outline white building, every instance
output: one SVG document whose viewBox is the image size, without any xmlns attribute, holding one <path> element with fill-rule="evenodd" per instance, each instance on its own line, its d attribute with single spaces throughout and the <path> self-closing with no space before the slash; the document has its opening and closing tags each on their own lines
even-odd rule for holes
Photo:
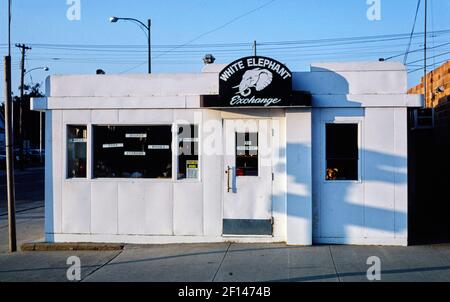
<svg viewBox="0 0 450 302">
<path fill-rule="evenodd" d="M 408 173 L 407 157 L 408 107 L 422 107 L 422 96 L 407 95 L 407 77 L 405 67 L 399 63 L 385 62 L 322 63 L 312 65 L 310 72 L 292 72 L 277 61 L 261 57 L 248 57 L 236 61 L 227 66 L 206 65 L 202 73 L 182 74 L 97 75 L 51 76 L 47 81 L 47 97 L 32 100 L 32 109 L 46 111 L 46 133 L 45 226 L 46 240 L 52 242 L 96 242 L 163 243 L 235 241 L 242 242 L 284 242 L 295 245 L 308 245 L 319 243 L 407 245 Z"/>
</svg>

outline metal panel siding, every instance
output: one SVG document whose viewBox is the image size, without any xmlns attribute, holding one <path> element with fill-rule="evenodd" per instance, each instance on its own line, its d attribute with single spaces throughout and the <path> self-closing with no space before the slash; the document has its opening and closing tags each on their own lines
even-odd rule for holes
<svg viewBox="0 0 450 302">
<path fill-rule="evenodd" d="M 191 182 L 180 182 L 174 184 L 174 235 L 203 235 L 203 189 L 201 183 Z"/>
<path fill-rule="evenodd" d="M 91 232 L 95 234 L 118 234 L 118 184 L 114 182 L 93 181 L 91 185 Z"/>
</svg>

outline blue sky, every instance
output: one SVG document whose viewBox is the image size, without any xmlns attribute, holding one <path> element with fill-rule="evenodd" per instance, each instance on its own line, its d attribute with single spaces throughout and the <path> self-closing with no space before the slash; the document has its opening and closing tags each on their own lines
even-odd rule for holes
<svg viewBox="0 0 450 302">
<path fill-rule="evenodd" d="M 153 72 L 198 72 L 202 66 L 201 59 L 204 53 L 213 53 L 219 63 L 225 63 L 252 53 L 251 44 L 254 39 L 259 43 L 398 34 L 410 33 L 417 4 L 417 0 L 381 0 L 381 21 L 369 21 L 366 14 L 369 6 L 364 0 L 230 0 L 80 0 L 80 20 L 70 21 L 66 15 L 69 6 L 66 0 L 13 0 L 12 42 L 33 44 L 26 65 L 27 69 L 42 66 L 50 67 L 49 73 L 38 70 L 31 73 L 33 82 L 42 82 L 47 74 L 71 74 L 94 73 L 98 67 L 109 73 L 131 72 L 136 73 L 146 72 L 146 37 L 135 24 L 127 22 L 111 24 L 107 19 L 113 15 L 136 18 L 144 21 L 148 18 L 152 18 Z M 327 46 L 308 49 L 288 49 L 265 46 L 258 47 L 258 53 L 273 57 L 287 64 L 292 71 L 308 70 L 309 63 L 316 61 L 376 60 L 380 57 L 398 54 L 406 49 L 407 39 L 383 43 L 351 45 L 347 50 L 345 46 Z M 450 29 L 450 0 L 430 0 L 429 28 L 434 31 Z M 6 54 L 6 14 L 7 0 L 0 0 L 0 53 Z M 17 93 L 19 70 L 19 51 L 13 49 L 13 92 Z M 443 34 L 429 40 L 430 46 L 450 42 L 450 34 Z M 107 48 L 91 49 L 94 45 L 134 45 L 134 48 L 118 49 Z M 161 45 L 178 45 L 186 43 L 200 36 L 201 37 L 183 47 L 164 54 L 171 46 L 161 47 Z M 417 32 L 423 32 L 423 5 L 417 21 Z M 421 73 L 416 72 L 409 75 L 410 86 L 419 81 Z M 450 50 L 448 46 L 432 50 L 429 56 L 437 55 Z M 411 49 L 422 48 L 422 40 L 414 39 Z M 422 53 L 411 54 L 409 61 L 421 60 Z M 434 63 L 450 58 L 448 54 L 434 58 Z M 226 44 L 245 43 L 230 47 L 203 44 Z M 3 67 L 0 67 L 2 74 L 0 87 L 3 92 Z M 255 11 L 251 11 L 267 3 L 267 5 Z M 89 49 L 78 49 L 79 44 Z M 418 66 L 411 65 L 411 71 Z M 27 75 L 26 82 L 32 79 Z"/>
</svg>

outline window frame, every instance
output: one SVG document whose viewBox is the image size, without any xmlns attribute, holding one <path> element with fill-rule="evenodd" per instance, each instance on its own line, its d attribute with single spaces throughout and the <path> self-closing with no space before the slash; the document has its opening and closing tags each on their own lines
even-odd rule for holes
<svg viewBox="0 0 450 302">
<path fill-rule="evenodd" d="M 252 179 L 257 178 L 261 178 L 261 160 L 260 155 L 261 157 L 260 150 L 260 134 L 259 125 L 258 123 L 258 128 L 254 131 L 239 132 L 235 130 L 234 133 L 235 140 L 234 145 L 234 165 L 236 170 L 237 170 L 237 141 L 237 137 L 238 133 L 244 134 L 247 133 L 256 133 L 257 139 L 257 175 L 246 175 L 238 176 L 236 171 L 235 173 L 236 174 L 236 178 L 238 177 L 243 179 L 248 178 Z"/>
<path fill-rule="evenodd" d="M 64 177 L 62 178 L 66 181 L 77 182 L 83 182 L 87 181 L 91 179 L 91 159 L 90 161 L 91 155 L 91 125 L 87 123 L 68 123 L 63 125 L 63 133 L 62 148 L 64 148 L 62 170 Z M 71 127 L 78 127 L 82 126 L 86 127 L 87 134 L 86 143 L 86 177 L 68 177 L 68 162 L 69 158 L 68 139 L 68 128 Z"/>
<path fill-rule="evenodd" d="M 203 170 L 202 165 L 203 161 L 202 160 L 202 131 L 201 124 L 193 122 L 184 122 L 176 123 L 172 123 L 173 145 L 173 164 L 172 166 L 174 170 L 172 175 L 175 182 L 188 183 L 197 183 L 202 182 L 202 174 Z M 198 177 L 194 179 L 195 178 L 186 178 L 178 179 L 178 169 L 179 165 L 178 158 L 178 128 L 183 125 L 190 125 L 197 126 L 198 132 Z"/>
<path fill-rule="evenodd" d="M 338 120 L 327 120 L 323 121 L 322 126 L 322 137 L 321 141 L 322 147 L 322 164 L 321 176 L 322 180 L 325 184 L 342 183 L 362 183 L 363 176 L 363 172 L 362 165 L 364 160 L 363 155 L 362 149 L 363 135 L 363 124 L 361 119 L 349 118 L 343 118 Z M 327 141 L 326 132 L 326 128 L 327 124 L 353 124 L 357 125 L 358 134 L 357 135 L 358 160 L 357 165 L 357 179 L 349 180 L 329 180 L 326 178 L 327 160 L 326 145 Z"/>
<path fill-rule="evenodd" d="M 113 181 L 128 181 L 133 180 L 134 182 L 138 181 L 145 182 L 171 182 L 176 179 L 173 174 L 174 172 L 173 162 L 174 158 L 174 139 L 173 126 L 172 128 L 173 123 L 155 123 L 133 124 L 107 123 L 90 123 L 91 131 L 92 135 L 91 136 L 90 160 L 89 161 L 92 168 L 94 165 L 94 133 L 93 128 L 96 126 L 109 126 L 126 127 L 130 127 L 137 126 L 135 127 L 156 126 L 171 126 L 171 150 L 172 176 L 169 178 L 137 178 L 115 177 L 94 177 L 94 169 L 90 169 L 90 179 L 94 181 L 104 182 Z"/>
<path fill-rule="evenodd" d="M 63 154 L 64 157 L 62 166 L 64 178 L 62 179 L 66 182 L 84 182 L 88 181 L 97 182 L 128 182 L 131 180 L 134 182 L 138 182 L 175 183 L 201 183 L 203 178 L 202 175 L 203 171 L 202 150 L 202 127 L 201 123 L 189 122 L 180 123 L 172 122 L 162 123 L 164 122 L 152 123 L 139 123 L 135 124 L 110 122 L 90 123 L 63 123 L 63 134 L 62 147 L 66 149 Z M 171 126 L 172 142 L 171 148 L 172 152 L 171 161 L 172 159 L 172 174 L 171 178 L 118 178 L 94 177 L 94 170 L 92 169 L 94 162 L 94 138 L 93 126 L 109 126 L 107 125 L 122 126 Z M 199 164 L 198 179 L 178 179 L 177 175 L 178 171 L 178 157 L 177 133 L 179 125 L 184 125 L 186 124 L 198 126 L 199 153 L 198 156 Z M 67 130 L 68 126 L 87 126 L 87 131 L 86 174 L 86 178 L 68 178 L 67 171 L 68 150 L 67 145 Z"/>
</svg>

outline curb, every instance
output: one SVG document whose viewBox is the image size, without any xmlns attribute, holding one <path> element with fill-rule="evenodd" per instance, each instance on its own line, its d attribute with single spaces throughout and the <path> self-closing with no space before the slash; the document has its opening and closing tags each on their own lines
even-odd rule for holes
<svg viewBox="0 0 450 302">
<path fill-rule="evenodd" d="M 30 243 L 25 243 L 21 245 L 21 251 L 82 251 L 104 251 L 123 250 L 124 244 L 97 243 L 61 243 L 39 242 L 32 242 Z"/>
</svg>

